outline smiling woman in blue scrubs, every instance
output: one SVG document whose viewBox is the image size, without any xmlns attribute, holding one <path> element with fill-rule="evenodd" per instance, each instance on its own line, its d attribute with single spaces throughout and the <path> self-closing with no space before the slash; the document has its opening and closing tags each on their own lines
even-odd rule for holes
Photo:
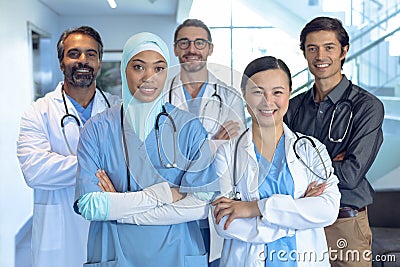
<svg viewBox="0 0 400 267">
<path fill-rule="evenodd" d="M 169 52 L 165 43 L 156 35 L 149 33 L 140 33 L 131 37 L 124 46 L 121 68 L 123 105 L 112 108 L 88 121 L 83 129 L 78 147 L 78 171 L 77 176 L 75 210 L 91 222 L 89 236 L 87 266 L 207 266 L 207 256 L 196 220 L 207 218 L 208 212 L 207 205 L 214 192 L 218 192 L 218 183 L 215 169 L 213 165 L 206 132 L 199 120 L 189 113 L 178 109 L 168 103 L 162 104 L 162 93 L 169 63 Z M 109 187 L 98 180 L 103 177 L 109 178 Z M 159 125 L 158 134 L 154 126 Z M 157 119 L 160 112 L 164 114 Z"/>
</svg>

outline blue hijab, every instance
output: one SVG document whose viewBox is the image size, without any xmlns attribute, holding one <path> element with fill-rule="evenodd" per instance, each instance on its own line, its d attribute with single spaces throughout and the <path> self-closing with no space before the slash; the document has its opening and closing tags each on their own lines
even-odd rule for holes
<svg viewBox="0 0 400 267">
<path fill-rule="evenodd" d="M 133 129 L 140 139 L 144 141 L 153 128 L 157 114 L 161 112 L 163 101 L 163 91 L 153 102 L 142 102 L 135 98 L 131 93 L 128 86 L 126 76 L 126 69 L 131 58 L 141 52 L 150 50 L 157 52 L 165 58 L 168 67 L 170 63 L 169 52 L 167 45 L 159 36 L 149 32 L 143 32 L 132 36 L 126 43 L 124 47 L 121 63 L 122 97 L 125 116 Z"/>
</svg>

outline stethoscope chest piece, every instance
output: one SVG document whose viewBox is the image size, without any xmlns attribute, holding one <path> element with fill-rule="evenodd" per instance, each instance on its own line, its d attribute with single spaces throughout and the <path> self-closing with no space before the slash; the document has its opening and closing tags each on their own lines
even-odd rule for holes
<svg viewBox="0 0 400 267">
<path fill-rule="evenodd" d="M 241 193 L 239 192 L 235 192 L 234 198 L 232 199 L 237 200 L 241 200 Z"/>
<path fill-rule="evenodd" d="M 233 200 L 237 200 L 240 201 L 241 199 L 241 193 L 237 191 L 236 187 L 234 187 L 230 194 L 229 198 Z"/>
</svg>

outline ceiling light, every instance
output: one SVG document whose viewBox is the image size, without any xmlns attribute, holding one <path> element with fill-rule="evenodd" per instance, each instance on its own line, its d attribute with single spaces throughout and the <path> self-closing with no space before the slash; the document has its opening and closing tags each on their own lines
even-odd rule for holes
<svg viewBox="0 0 400 267">
<path fill-rule="evenodd" d="M 117 5 L 115 1 L 116 0 L 107 0 L 108 3 L 110 7 L 114 9 L 115 7 L 116 9 Z"/>
</svg>

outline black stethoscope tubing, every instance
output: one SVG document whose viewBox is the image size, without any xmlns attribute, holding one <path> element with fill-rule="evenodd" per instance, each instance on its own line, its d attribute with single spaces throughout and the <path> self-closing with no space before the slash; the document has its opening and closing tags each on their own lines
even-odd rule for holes
<svg viewBox="0 0 400 267">
<path fill-rule="evenodd" d="M 328 132 L 328 137 L 329 141 L 336 143 L 342 142 L 345 138 L 350 127 L 352 121 L 353 113 L 354 106 L 352 100 L 350 99 L 350 95 L 352 87 L 352 83 L 353 82 L 349 81 L 349 84 L 345 91 L 346 93 L 344 98 L 339 100 L 337 103 L 335 103 L 333 112 L 331 116 Z M 342 137 L 335 139 L 331 136 L 331 132 L 334 118 L 337 111 L 341 105 L 346 105 L 348 106 L 350 111 L 350 115 L 348 120 L 347 122 L 346 129 Z M 299 114 L 299 110 L 301 106 L 304 106 L 305 98 L 306 100 L 306 95 L 304 95 L 301 100 L 300 104 L 296 110 L 295 114 L 293 117 L 292 122 L 296 121 Z"/>
<path fill-rule="evenodd" d="M 215 83 L 213 84 L 214 90 L 214 91 L 212 95 L 211 94 L 211 98 L 217 98 L 219 102 L 219 111 L 218 116 L 216 122 L 218 124 L 221 118 L 222 109 L 223 105 L 223 101 L 220 95 L 218 94 L 217 89 L 218 85 Z M 173 104 L 172 103 L 172 94 L 175 78 L 174 76 L 171 82 L 169 93 L 169 103 Z M 202 112 L 203 115 L 205 114 L 206 107 L 208 106 L 209 102 L 209 100 L 204 106 Z M 204 124 L 204 116 L 200 115 L 202 124 Z M 214 129 L 214 128 L 215 127 L 211 128 Z"/>
<path fill-rule="evenodd" d="M 299 136 L 296 132 L 295 134 L 297 139 L 296 140 L 293 145 L 293 150 L 296 157 L 309 171 L 319 178 L 326 181 L 331 176 L 332 172 L 328 175 L 327 167 L 326 166 L 320 153 L 320 152 L 316 146 L 315 142 L 309 137 L 307 136 L 303 136 L 299 137 Z M 325 177 L 323 177 L 317 174 L 312 168 L 308 166 L 300 156 L 297 151 L 296 146 L 297 142 L 298 142 L 303 139 L 304 139 L 308 140 L 313 148 L 316 152 L 324 168 L 325 173 Z M 233 172 L 232 176 L 233 184 L 233 189 L 230 198 L 234 200 L 241 200 L 241 194 L 237 189 L 238 182 L 237 177 L 237 157 L 239 144 L 241 140 L 244 136 L 249 130 L 249 128 L 247 128 L 239 137 L 235 145 L 234 153 Z"/>
<path fill-rule="evenodd" d="M 79 127 L 81 126 L 81 124 L 79 120 L 74 114 L 70 114 L 67 105 L 64 90 L 64 86 L 63 84 L 61 90 L 63 102 L 65 109 L 65 115 L 62 117 L 61 122 L 61 126 L 64 130 L 65 123 L 64 125 L 64 120 L 69 117 L 73 118 L 76 122 Z M 108 108 L 112 107 L 111 106 L 107 98 L 102 90 L 98 89 L 105 101 Z"/>
<path fill-rule="evenodd" d="M 176 157 L 176 148 L 177 132 L 176 125 L 172 117 L 166 110 L 163 104 L 162 111 L 157 115 L 155 123 L 155 128 L 157 144 L 157 149 L 160 161 L 165 168 L 177 168 Z M 161 150 L 161 146 L 159 134 L 159 120 L 162 116 L 166 116 L 170 121 L 172 125 L 173 131 L 174 159 L 172 163 L 166 162 L 162 159 Z M 130 176 L 130 166 L 129 159 L 128 148 L 126 140 L 123 119 L 124 115 L 123 114 L 123 105 L 121 105 L 120 111 L 120 115 L 121 119 L 120 122 L 122 134 L 123 148 L 125 156 L 126 165 L 126 169 L 127 183 L 128 191 L 131 191 Z"/>
<path fill-rule="evenodd" d="M 155 125 L 155 130 L 157 142 L 158 151 L 159 157 L 161 162 L 165 168 L 175 168 L 177 167 L 176 158 L 176 146 L 177 134 L 176 125 L 173 119 L 170 114 L 166 112 L 165 106 L 162 107 L 162 112 L 159 113 L 156 118 Z M 168 162 L 166 164 L 162 158 L 161 151 L 161 145 L 159 135 L 159 120 L 161 116 L 165 116 L 168 118 L 172 125 L 173 129 L 173 136 L 174 156 L 173 162 L 172 164 Z"/>
<path fill-rule="evenodd" d="M 353 115 L 353 110 L 354 106 L 353 103 L 350 98 L 350 95 L 352 87 L 352 83 L 353 82 L 349 81 L 349 85 L 346 89 L 346 95 L 344 99 L 340 99 L 335 105 L 330 122 L 328 132 L 328 139 L 332 142 L 336 143 L 340 143 L 343 142 L 343 141 L 346 136 L 351 124 Z M 335 116 L 336 113 L 340 106 L 341 105 L 346 105 L 349 107 L 350 113 L 349 118 L 347 122 L 346 129 L 342 137 L 338 138 L 339 139 L 334 139 L 331 134 L 332 127 Z"/>
<path fill-rule="evenodd" d="M 130 174 L 130 164 L 128 151 L 126 139 L 124 130 L 123 115 L 123 105 L 121 105 L 120 114 L 121 119 L 120 122 L 122 134 L 123 148 L 125 156 L 126 168 L 127 185 L 128 191 L 131 191 L 130 177 L 129 172 Z"/>
<path fill-rule="evenodd" d="M 215 83 L 213 84 L 214 88 L 214 91 L 212 95 L 211 96 L 211 97 L 215 97 L 218 98 L 220 109 L 222 109 L 222 104 L 223 102 L 221 97 L 217 92 L 217 86 L 219 86 Z M 173 87 L 175 79 L 175 77 L 174 76 L 171 82 L 169 93 L 169 103 L 173 104 L 172 103 L 172 91 L 174 90 Z"/>
<path fill-rule="evenodd" d="M 64 106 L 65 110 L 65 114 L 61 119 L 61 127 L 65 142 L 69 151 L 72 155 L 76 155 L 75 154 L 72 150 L 68 141 L 65 131 L 65 125 L 64 121 L 69 117 L 73 118 L 73 120 L 74 120 L 80 129 L 81 125 L 80 121 L 76 115 L 69 113 L 69 112 L 66 101 L 64 90 L 64 85 L 62 85 L 61 92 Z M 103 97 L 106 103 L 108 108 L 110 108 L 110 104 L 107 98 L 103 92 L 102 90 L 98 89 L 101 94 Z"/>
<path fill-rule="evenodd" d="M 294 132 L 296 136 L 296 140 L 293 144 L 293 150 L 296 157 L 309 171 L 319 178 L 326 181 L 328 180 L 332 173 L 331 171 L 328 176 L 328 173 L 327 168 L 320 152 L 316 146 L 315 142 L 308 136 L 304 136 L 306 135 L 300 137 L 296 132 Z M 306 163 L 297 152 L 296 144 L 303 139 L 304 139 L 308 141 L 316 152 L 323 166 L 325 174 L 325 177 L 323 177 L 319 175 L 309 166 Z"/>
<path fill-rule="evenodd" d="M 237 190 L 238 181 L 237 180 L 237 165 L 236 167 L 237 161 L 237 156 L 239 144 L 241 140 L 244 136 L 249 130 L 249 128 L 247 128 L 239 137 L 235 145 L 234 153 L 233 172 L 233 178 L 232 176 L 233 182 L 233 190 L 232 194 L 231 199 L 236 200 L 241 200 L 241 193 L 238 191 Z"/>
</svg>

